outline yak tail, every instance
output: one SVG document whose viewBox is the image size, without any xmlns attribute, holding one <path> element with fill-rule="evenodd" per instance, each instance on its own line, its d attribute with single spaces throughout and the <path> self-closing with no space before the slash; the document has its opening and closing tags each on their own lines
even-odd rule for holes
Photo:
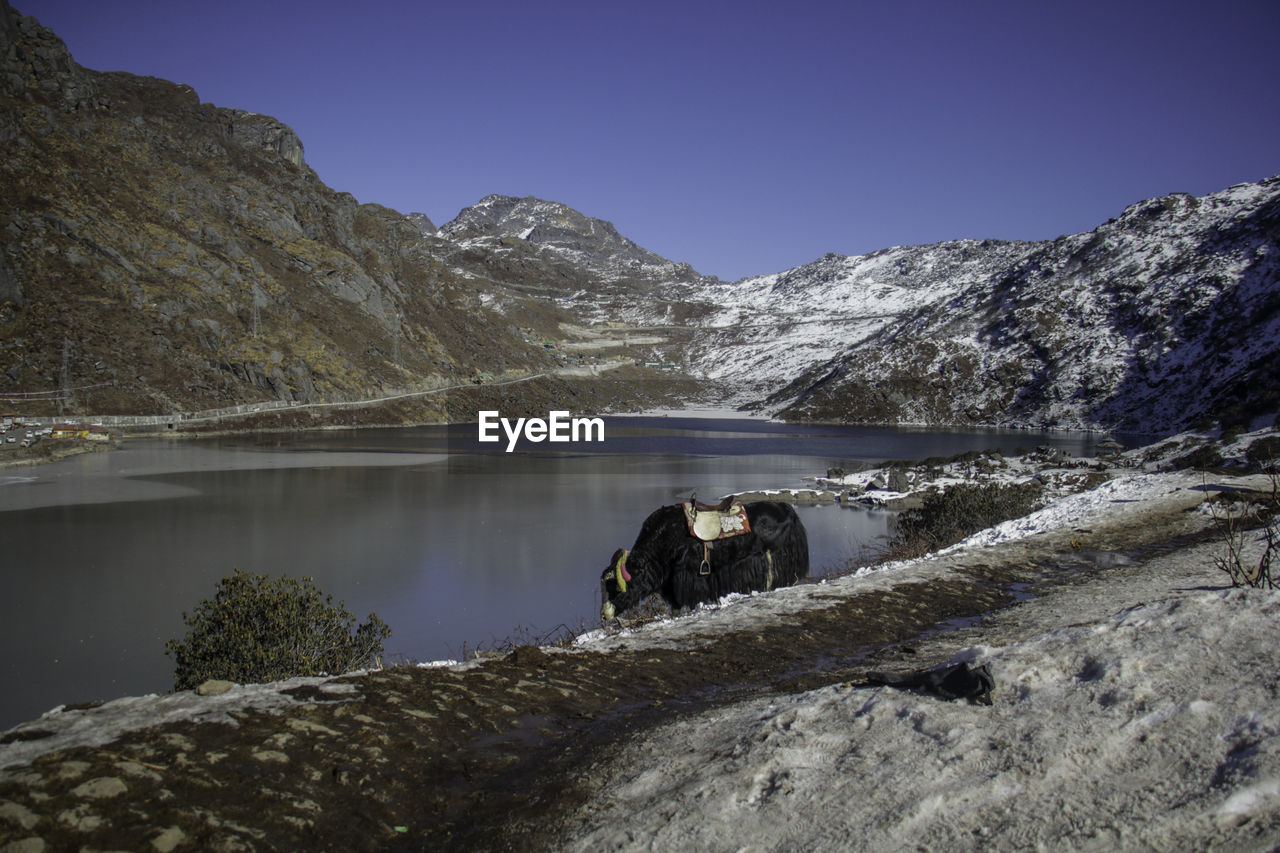
<svg viewBox="0 0 1280 853">
<path fill-rule="evenodd" d="M 775 575 L 775 582 L 780 582 L 785 585 L 792 584 L 809 575 L 810 567 L 808 541 L 804 531 L 802 527 L 791 538 L 780 543 L 781 547 L 778 556 L 781 568 Z M 773 558 L 772 551 L 768 552 L 771 571 L 773 564 Z"/>
</svg>

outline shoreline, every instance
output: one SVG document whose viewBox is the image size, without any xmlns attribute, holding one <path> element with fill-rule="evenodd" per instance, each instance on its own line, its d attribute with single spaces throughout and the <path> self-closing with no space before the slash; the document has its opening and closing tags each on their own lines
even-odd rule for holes
<svg viewBox="0 0 1280 853">
<path fill-rule="evenodd" d="M 1024 551 L 1024 540 L 1043 550 L 1081 550 L 1075 543 L 1082 537 L 1102 536 L 1106 550 L 1134 547 L 1169 534 L 1182 535 L 1195 520 L 1176 519 L 1217 491 L 1261 486 L 1263 474 L 1231 477 L 1228 484 L 1203 485 L 1194 474 L 1147 474 L 1134 472 L 1128 479 L 1142 481 L 1173 478 L 1181 484 L 1136 497 L 1104 498 L 1105 502 L 1118 502 L 1120 515 L 1098 528 L 1081 526 L 1096 520 L 1087 514 L 1099 512 L 1096 505 L 1069 517 L 1061 517 L 1037 530 L 1034 524 L 1018 533 L 1026 520 L 1017 518 L 980 532 L 942 550 L 901 562 L 875 565 L 763 593 L 736 595 L 676 615 L 581 634 L 573 643 L 570 653 L 623 650 L 623 646 L 650 648 L 706 641 L 709 632 L 733 633 L 760 617 L 765 622 L 777 622 L 801 611 L 826 608 L 826 603 L 851 592 L 859 594 L 946 576 L 954 567 L 991 562 L 982 549 L 994 547 Z M 30 727 L 59 714 L 61 705 L 35 719 L 16 724 L 0 736 Z M 118 703 L 135 703 L 140 699 L 168 697 L 151 695 L 88 703 L 87 712 Z M 444 661 L 444 668 L 471 669 L 493 659 L 492 654 L 464 662 Z M 1161 516 L 1166 520 L 1154 532 L 1132 517 Z M 349 674 L 318 679 L 327 682 L 347 678 Z M 410 665 L 421 668 L 435 668 L 439 663 Z M 1012 536 L 999 536 L 999 529 L 1014 531 Z M 1116 529 L 1126 534 L 1117 539 Z M 1061 502 L 1081 495 L 1068 495 Z M 0 756 L 0 771 L 6 760 Z"/>
<path fill-rule="evenodd" d="M 58 462 L 71 457 L 92 453 L 109 452 L 118 448 L 119 440 L 113 439 L 108 442 L 77 439 L 57 439 L 58 443 L 70 441 L 75 443 L 52 448 L 49 457 L 26 449 L 29 455 L 19 458 L 0 458 L 0 470 L 31 467 Z M 6 455 L 15 451 L 5 451 Z"/>
<path fill-rule="evenodd" d="M 60 450 L 50 458 L 29 456 L 19 459 L 6 459 L 0 452 L 0 469 L 37 466 L 85 453 L 117 450 L 123 442 L 131 439 L 188 440 L 263 435 L 322 433 L 361 430 L 385 430 L 448 426 L 472 421 L 420 418 L 408 421 L 353 421 L 349 423 L 318 422 L 303 424 L 246 425 L 232 428 L 160 429 L 132 430 L 127 425 L 114 429 L 110 442 L 93 442 L 82 439 L 63 439 L 76 442 L 75 449 Z M 640 411 L 605 412 L 598 417 L 625 419 L 637 418 L 708 420 L 740 420 L 780 426 L 796 423 L 755 414 L 711 407 L 694 407 L 683 409 L 658 408 Z M 888 424 L 844 424 L 832 422 L 804 422 L 800 424 L 876 429 L 906 429 L 923 433 L 1024 432 L 1054 436 L 1108 434 L 1101 431 L 1064 429 L 1038 429 L 991 426 Z M 271 419 L 297 412 L 302 406 L 242 415 L 244 419 Z M 758 490 L 760 495 L 802 490 L 801 489 Z M 326 406 L 345 406 L 349 404 L 314 404 Z M 813 502 L 826 502 L 826 498 L 815 498 Z M 534 376 L 512 382 L 540 378 Z M 472 386 L 460 386 L 464 390 L 471 390 Z M 1171 436 L 1162 436 L 1159 440 L 1166 440 Z"/>
<path fill-rule="evenodd" d="M 318 832 L 337 841 L 382 847 L 404 840 L 445 850 L 520 842 L 555 849 L 599 849 L 617 825 L 601 792 L 627 802 L 616 785 L 631 777 L 632 816 L 655 809 L 638 777 L 617 776 L 623 768 L 666 774 L 664 744 L 728 736 L 724 715 L 771 719 L 772 709 L 858 695 L 857 681 L 865 668 L 934 665 L 972 648 L 1008 647 L 1076 623 L 1092 624 L 1140 603 L 1190 596 L 1224 582 L 1205 562 L 1219 545 L 1206 514 L 1194 509 L 1218 490 L 1258 484 L 1248 477 L 1222 477 L 1207 485 L 1196 475 L 1129 472 L 1120 485 L 1062 498 L 1029 526 L 1017 519 L 993 542 L 990 530 L 944 552 L 870 572 L 743 597 L 672 619 L 581 641 L 572 649 L 525 647 L 507 655 L 449 667 L 402 668 L 233 689 L 219 698 L 185 693 L 120 700 L 95 708 L 65 709 L 10 729 L 0 739 L 0 795 L 30 813 L 46 842 L 142 843 L 171 827 L 197 838 L 209 813 L 242 828 L 214 830 L 214 836 L 290 846 Z M 376 804 L 331 779 L 334 766 L 345 779 L 376 773 L 383 796 Z M 55 813 L 75 809 L 102 819 L 92 834 L 52 822 Z M 238 783 L 248 768 L 285 799 L 268 799 Z M 110 801 L 86 799 L 87 784 L 94 779 L 117 779 Z M 700 807 L 682 799 L 675 825 L 688 830 Z M 416 745 L 391 762 L 383 746 L 400 738 Z M 352 809 L 362 802 L 375 822 L 352 821 Z M 818 802 L 815 820 L 839 819 Z M 637 840 L 662 830 L 639 823 Z M 318 803 L 320 812 L 296 811 L 301 801 Z M 193 774 L 207 781 L 194 789 L 181 781 Z M 162 788 L 177 797 L 155 800 Z M 526 794 L 540 789 L 536 805 Z"/>
<path fill-rule="evenodd" d="M 1206 614 L 1203 625 L 1236 624 L 1280 596 L 1266 591 L 1231 591 L 1213 561 L 1223 542 L 1205 501 L 1269 485 L 1266 474 L 1149 471 L 1189 446 L 1176 440 L 1130 455 L 1112 478 L 924 557 L 720 602 L 668 619 L 584 633 L 569 647 L 523 647 L 461 664 L 395 667 L 328 678 L 235 686 L 216 696 L 188 691 L 57 709 L 0 733 L 0 801 L 15 821 L 0 821 L 0 843 L 37 838 L 49 847 L 143 847 L 160 836 L 230 846 L 295 848 L 318 836 L 343 847 L 458 849 L 637 849 L 652 839 L 699 838 L 704 830 L 739 844 L 805 847 L 833 845 L 829 827 L 865 833 L 914 796 L 919 768 L 942 748 L 932 739 L 906 741 L 913 752 L 896 755 L 894 720 L 913 720 L 983 743 L 955 757 L 964 774 L 983 774 L 982 756 L 999 757 L 982 720 L 1025 727 L 1027 743 L 1054 741 L 1060 716 L 1050 707 L 1024 713 L 1022 704 L 1061 695 L 1081 732 L 1109 732 L 1092 715 L 1110 713 L 1122 733 L 1164 706 L 1144 701 L 1142 686 L 1123 680 L 1110 693 L 1082 694 L 1094 664 L 1077 661 L 1047 687 L 1026 672 L 1050 667 L 1049 651 L 1065 631 L 1084 644 L 1140 617 L 1161 630 L 1181 607 Z M 1063 786 L 1036 790 L 1034 818 L 1002 816 L 1000 791 L 975 779 L 942 798 L 979 796 L 997 805 L 902 831 L 923 846 L 1059 846 L 1074 837 L 1071 824 L 1044 820 Z M 1165 827 L 1149 846 L 1221 843 L 1243 824 L 1257 837 L 1280 842 L 1280 813 L 1264 790 L 1258 807 L 1237 806 L 1252 788 L 1239 786 L 1180 793 L 1237 817 L 1207 825 L 1172 817 L 1176 806 L 1138 790 L 1126 808 Z M 867 670 L 925 670 L 952 661 L 990 662 L 998 679 L 994 711 L 870 685 Z M 882 744 L 873 768 L 851 774 L 824 763 L 864 744 Z M 1195 675 L 1190 684 L 1228 695 L 1242 687 L 1235 664 Z M 1230 734 L 1179 739 L 1201 764 L 1235 742 Z M 1070 789 L 1072 808 L 1087 809 L 1110 779 L 1083 774 L 1088 784 Z M 997 783 L 1038 778 L 1041 755 L 1033 751 Z M 870 796 L 847 789 L 868 771 L 892 774 Z M 1109 812 L 1106 832 L 1139 834 L 1144 828 Z M 795 736 L 835 746 L 789 758 Z M 1261 768 L 1280 777 L 1279 735 Z M 1197 711 L 1176 718 L 1225 725 L 1220 714 Z M 859 708 L 897 709 L 860 723 Z M 1165 778 L 1177 771 L 1154 765 L 1142 778 Z M 1267 646 L 1259 650 L 1274 680 L 1274 655 Z M 824 767 L 819 785 L 805 767 Z M 1113 680 L 1128 670 L 1108 663 Z M 1252 640 L 1225 651 L 1259 648 Z"/>
</svg>

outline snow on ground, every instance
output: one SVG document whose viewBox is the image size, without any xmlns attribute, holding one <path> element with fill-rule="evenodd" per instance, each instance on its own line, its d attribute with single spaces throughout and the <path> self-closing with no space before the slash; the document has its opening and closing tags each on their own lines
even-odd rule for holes
<svg viewBox="0 0 1280 853">
<path fill-rule="evenodd" d="M 921 497 L 930 490 L 945 490 L 958 485 L 1008 485 L 1038 482 L 1047 489 L 1047 496 L 1057 496 L 1073 491 L 1078 491 L 1088 483 L 1090 471 L 1103 467 L 1097 459 L 1071 458 L 1047 448 L 1035 453 L 1007 457 L 997 452 L 989 452 L 935 466 L 926 465 L 881 467 L 812 478 L 820 488 L 834 489 L 846 495 L 848 500 L 871 506 L 890 506 L 909 497 Z M 897 468 L 902 477 L 895 491 L 892 468 Z"/>
<path fill-rule="evenodd" d="M 1233 590 L 1205 592 L 1125 609 L 1101 621 L 1060 629 L 1005 648 L 971 648 L 957 658 L 989 665 L 998 685 L 993 707 L 951 702 L 885 687 L 834 686 L 773 701 L 746 703 L 666 726 L 612 759 L 613 776 L 586 807 L 582 824 L 563 849 L 881 850 L 1102 849 L 1201 849 L 1214 843 L 1252 850 L 1280 841 L 1280 706 L 1275 701 L 1277 653 L 1274 646 L 1280 599 L 1273 591 Z"/>
<path fill-rule="evenodd" d="M 1280 598 L 1275 591 L 1222 589 L 1225 577 L 1212 563 L 1222 546 L 1212 543 L 1162 556 L 1121 582 L 1068 589 L 1058 598 L 1029 602 L 1002 617 L 1030 639 L 961 649 L 950 661 L 989 665 L 997 684 L 993 707 L 950 702 L 909 691 L 845 684 L 779 698 L 751 701 L 668 724 L 609 758 L 604 779 L 562 846 L 568 850 L 774 850 L 1269 849 L 1280 843 L 1280 705 L 1276 701 L 1280 653 L 1274 645 Z M 1156 504 L 1193 509 L 1206 495 L 1203 474 L 1129 472 L 1090 491 L 1061 497 L 1030 516 L 982 532 L 941 554 L 762 596 L 736 596 L 694 614 L 621 633 L 583 637 L 583 644 L 605 648 L 689 644 L 717 629 L 739 630 L 808 606 L 823 606 L 819 597 L 943 573 L 954 559 L 1017 543 L 1031 536 L 1135 518 Z M 1247 556 L 1257 558 L 1262 546 L 1255 536 Z M 1263 487 L 1261 477 L 1240 484 Z"/>
<path fill-rule="evenodd" d="M 1106 482 L 1093 489 L 1061 498 L 1026 516 L 1006 521 L 972 535 L 959 543 L 937 552 L 938 556 L 975 547 L 986 547 L 1065 527 L 1096 523 L 1102 519 L 1115 520 L 1119 505 L 1130 504 L 1139 507 L 1149 502 L 1173 496 L 1177 493 L 1195 489 L 1204 485 L 1203 475 L 1196 473 L 1171 473 L 1154 475 L 1128 474 Z M 1203 492 L 1196 492 L 1194 500 L 1203 498 Z"/>
</svg>

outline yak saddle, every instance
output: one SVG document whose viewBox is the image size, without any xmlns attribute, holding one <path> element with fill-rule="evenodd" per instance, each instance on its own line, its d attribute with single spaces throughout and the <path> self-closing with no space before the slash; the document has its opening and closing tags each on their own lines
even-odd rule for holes
<svg viewBox="0 0 1280 853">
<path fill-rule="evenodd" d="M 744 504 L 731 496 L 726 498 L 718 504 L 704 504 L 692 497 L 682 504 L 688 526 L 689 533 L 703 543 L 703 559 L 701 563 L 699 573 L 704 576 L 710 573 L 710 554 L 712 543 L 718 540 L 740 535 L 750 532 L 750 524 Z"/>
</svg>

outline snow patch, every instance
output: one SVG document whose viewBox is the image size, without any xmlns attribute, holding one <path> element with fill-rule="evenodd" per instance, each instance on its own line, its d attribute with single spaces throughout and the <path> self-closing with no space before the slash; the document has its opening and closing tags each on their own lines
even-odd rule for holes
<svg viewBox="0 0 1280 853">
<path fill-rule="evenodd" d="M 0 771 L 8 767 L 27 764 L 41 755 L 74 747 L 96 747 L 110 743 L 126 732 L 174 722 L 212 722 L 238 726 L 235 714 L 248 711 L 279 712 L 314 700 L 293 698 L 287 691 L 312 686 L 331 696 L 356 698 L 357 688 L 354 684 L 338 682 L 329 677 L 300 677 L 276 682 L 233 686 L 229 691 L 216 696 L 201 696 L 192 691 L 121 698 L 90 708 L 67 709 L 63 706 L 50 710 L 36 720 L 21 724 L 4 733 L 12 741 L 0 745 Z"/>
<path fill-rule="evenodd" d="M 1186 849 L 1204 846 L 1207 839 L 1231 840 L 1235 820 L 1256 819 L 1274 844 L 1280 815 L 1280 709 L 1272 699 L 1276 667 L 1273 626 L 1280 615 L 1280 594 L 1254 590 L 1199 593 L 1131 608 L 1100 621 L 1057 630 L 1002 648 L 973 647 L 955 658 L 989 665 L 998 682 L 994 707 L 952 703 L 892 688 L 839 685 L 766 702 L 748 702 L 670 724 L 627 747 L 611 763 L 607 781 L 580 814 L 581 824 L 561 849 L 1023 849 L 1068 847 Z"/>
</svg>

